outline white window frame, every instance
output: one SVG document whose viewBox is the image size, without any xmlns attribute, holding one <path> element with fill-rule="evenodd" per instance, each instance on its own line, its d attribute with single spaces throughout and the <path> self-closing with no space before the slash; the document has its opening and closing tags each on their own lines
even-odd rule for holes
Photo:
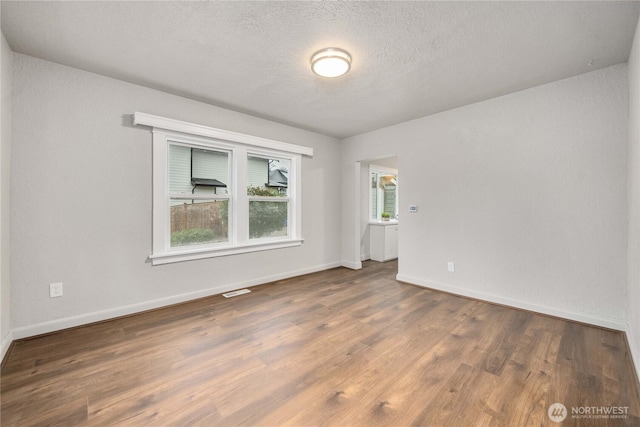
<svg viewBox="0 0 640 427">
<path fill-rule="evenodd" d="M 228 131 L 143 113 L 134 112 L 133 125 L 151 126 L 152 130 L 152 139 L 153 151 L 152 157 L 153 203 L 151 264 L 155 265 L 297 246 L 303 243 L 301 222 L 302 208 L 301 203 L 302 199 L 301 176 L 302 156 L 313 156 L 312 148 Z M 229 198 L 229 242 L 177 247 L 170 247 L 170 205 L 168 155 L 170 142 L 186 145 L 230 152 L 230 195 L 184 196 L 190 198 L 222 199 Z M 270 157 L 290 160 L 288 195 L 284 199 L 288 199 L 289 207 L 288 231 L 286 237 L 249 239 L 249 200 L 278 201 L 279 197 L 251 197 L 247 195 L 248 172 L 247 168 L 248 156 Z"/>
<path fill-rule="evenodd" d="M 158 137 L 163 134 L 166 140 L 167 160 L 167 169 L 164 192 L 166 191 L 164 212 L 157 215 L 165 224 L 164 236 L 156 235 L 154 230 L 154 241 L 164 242 L 162 243 L 168 253 L 184 252 L 186 246 L 172 247 L 170 243 L 171 239 L 171 200 L 208 200 L 219 201 L 226 200 L 228 203 L 228 234 L 229 240 L 226 242 L 216 242 L 204 244 L 192 244 L 187 247 L 193 251 L 219 247 L 220 248 L 229 247 L 232 237 L 232 231 L 234 226 L 233 201 L 231 194 L 213 194 L 171 193 L 169 187 L 169 145 L 175 145 L 190 148 L 194 148 L 211 149 L 213 151 L 228 153 L 228 164 L 229 178 L 226 186 L 231 187 L 234 185 L 232 177 L 234 151 L 232 147 L 225 144 L 218 144 L 212 145 L 207 140 L 166 132 L 158 132 Z M 156 207 L 154 203 L 154 217 L 156 216 L 155 211 Z M 160 200 L 156 198 L 154 193 L 154 200 Z M 163 145 L 165 145 L 163 141 L 159 141 Z M 154 190 L 156 186 L 154 181 Z M 154 139 L 156 134 L 154 131 Z"/>
<path fill-rule="evenodd" d="M 379 166 L 374 164 L 369 164 L 369 181 L 368 191 L 369 195 L 368 214 L 369 219 L 367 220 L 371 223 L 377 223 L 382 221 L 381 216 L 382 210 L 381 212 L 380 206 L 381 204 L 379 200 L 376 201 L 378 207 L 377 211 L 377 218 L 372 218 L 372 208 L 373 200 L 370 187 L 370 180 L 373 173 L 379 174 L 390 175 L 396 175 L 396 182 L 398 179 L 398 170 L 396 169 Z M 396 214 L 400 213 L 399 212 L 399 208 L 398 185 L 396 185 L 396 195 L 395 206 Z M 396 221 L 396 217 L 390 220 L 392 221 Z"/>
</svg>

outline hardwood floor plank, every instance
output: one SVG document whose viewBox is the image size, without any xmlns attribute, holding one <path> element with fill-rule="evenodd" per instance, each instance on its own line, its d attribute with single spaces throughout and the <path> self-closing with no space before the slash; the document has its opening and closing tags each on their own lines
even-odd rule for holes
<svg viewBox="0 0 640 427">
<path fill-rule="evenodd" d="M 42 425 L 149 426 L 406 426 L 411 425 L 552 426 L 546 411 L 551 403 L 562 402 L 571 411 L 572 406 L 629 406 L 627 419 L 567 419 L 565 425 L 640 425 L 640 394 L 624 334 L 396 282 L 397 262 L 365 262 L 363 270 L 334 269 L 251 288 L 251 293 L 228 299 L 216 296 L 17 342 L 1 369 L 0 418 L 3 426 Z"/>
<path fill-rule="evenodd" d="M 491 389 L 496 388 L 497 379 L 488 372 L 462 363 L 455 370 L 446 383 L 442 384 L 435 394 L 435 398 L 431 400 L 412 422 L 411 426 L 430 426 L 434 425 L 446 426 L 472 425 L 479 415 L 484 413 L 485 401 L 477 399 L 477 395 L 487 395 Z"/>
<path fill-rule="evenodd" d="M 502 379 L 499 387 L 495 388 L 487 397 L 486 402 L 488 412 L 505 424 L 509 420 L 514 425 L 544 425 L 548 420 L 546 410 L 553 402 L 548 401 L 552 378 L 550 374 L 553 370 L 553 365 L 549 360 L 555 360 L 560 342 L 560 335 L 555 335 L 541 329 L 536 329 L 523 335 L 517 347 L 505 367 L 501 375 Z"/>
<path fill-rule="evenodd" d="M 490 327 L 495 333 L 490 339 L 490 346 L 485 351 L 486 356 L 480 363 L 483 369 L 495 375 L 500 376 L 504 368 L 505 364 L 518 344 L 524 333 L 527 327 L 528 322 L 533 314 L 515 310 L 508 310 L 499 322 L 503 323 L 503 327 Z"/>
</svg>

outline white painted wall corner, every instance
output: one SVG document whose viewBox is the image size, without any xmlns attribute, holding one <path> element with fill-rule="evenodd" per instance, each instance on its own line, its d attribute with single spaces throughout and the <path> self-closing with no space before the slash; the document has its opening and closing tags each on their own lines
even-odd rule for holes
<svg viewBox="0 0 640 427">
<path fill-rule="evenodd" d="M 464 288 L 460 288 L 444 284 L 430 282 L 414 277 L 398 274 L 395 278 L 400 281 L 423 287 L 442 291 L 461 296 L 480 300 L 501 305 L 525 310 L 579 322 L 621 331 L 627 331 L 627 325 L 623 320 L 619 319 L 604 317 L 586 313 L 581 313 L 563 310 L 541 305 L 528 303 L 528 302 L 476 291 Z"/>
<path fill-rule="evenodd" d="M 356 270 L 362 269 L 362 262 L 354 262 L 346 260 L 344 260 L 341 262 L 341 266 L 351 269 Z"/>
<path fill-rule="evenodd" d="M 4 358 L 13 340 L 13 335 L 12 331 L 8 331 L 10 332 L 2 339 L 0 346 L 0 361 L 4 360 Z"/>
<path fill-rule="evenodd" d="M 632 361 L 635 369 L 636 377 L 637 382 L 640 383 L 640 342 L 635 342 L 634 334 L 632 333 L 630 325 L 627 322 L 625 330 L 625 334 L 627 339 L 627 343 L 629 347 Z"/>
</svg>

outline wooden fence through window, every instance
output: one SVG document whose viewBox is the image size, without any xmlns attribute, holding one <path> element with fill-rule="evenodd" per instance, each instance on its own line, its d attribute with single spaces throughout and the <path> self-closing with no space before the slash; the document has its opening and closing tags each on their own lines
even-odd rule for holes
<svg viewBox="0 0 640 427">
<path fill-rule="evenodd" d="M 227 223 L 228 211 L 226 207 L 227 202 L 217 201 L 197 203 L 191 203 L 190 201 L 179 205 L 171 206 L 171 233 L 187 229 L 210 229 L 214 231 L 215 235 L 227 235 Z"/>
</svg>

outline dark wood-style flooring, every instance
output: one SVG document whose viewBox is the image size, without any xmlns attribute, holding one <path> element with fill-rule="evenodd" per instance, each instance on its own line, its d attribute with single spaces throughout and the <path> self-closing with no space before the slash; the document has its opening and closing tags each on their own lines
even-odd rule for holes
<svg viewBox="0 0 640 427">
<path fill-rule="evenodd" d="M 416 287 L 394 281 L 398 263 L 366 262 L 363 270 L 355 271 L 340 268 L 253 288 L 252 293 L 229 299 L 218 296 L 14 343 L 1 371 L 1 417 L 3 426 L 26 425 L 280 426 L 441 426 L 640 425 L 640 396 L 624 334 Z M 572 419 L 573 407 L 627 407 L 627 418 Z M 561 425 L 550 422 L 547 413 L 548 407 L 555 402 L 563 403 L 571 414 Z"/>
</svg>

